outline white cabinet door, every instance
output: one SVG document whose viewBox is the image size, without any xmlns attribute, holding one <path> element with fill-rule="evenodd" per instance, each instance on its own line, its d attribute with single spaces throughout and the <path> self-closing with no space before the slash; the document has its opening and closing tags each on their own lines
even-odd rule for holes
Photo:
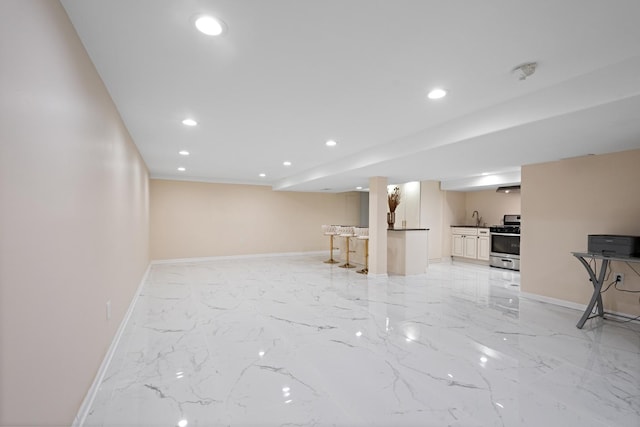
<svg viewBox="0 0 640 427">
<path fill-rule="evenodd" d="M 477 235 L 478 233 L 477 229 L 473 227 L 453 227 L 451 231 L 453 235 L 461 235 L 466 236 L 473 235 Z"/>
<path fill-rule="evenodd" d="M 481 235 L 478 239 L 478 243 L 477 248 L 478 248 L 477 259 L 482 260 L 489 260 L 490 256 L 490 237 Z"/>
<path fill-rule="evenodd" d="M 452 237 L 452 255 L 455 256 L 464 256 L 464 244 L 463 239 L 464 241 L 464 236 L 455 234 Z"/>
<path fill-rule="evenodd" d="M 477 236 L 464 236 L 464 241 L 463 256 L 469 258 L 475 259 L 477 256 L 477 240 L 478 240 Z"/>
</svg>

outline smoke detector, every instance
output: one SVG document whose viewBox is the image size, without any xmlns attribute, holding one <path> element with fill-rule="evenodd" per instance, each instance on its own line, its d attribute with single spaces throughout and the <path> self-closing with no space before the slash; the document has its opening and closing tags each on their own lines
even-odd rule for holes
<svg viewBox="0 0 640 427">
<path fill-rule="evenodd" d="M 512 71 L 513 74 L 518 77 L 519 80 L 524 80 L 528 77 L 534 74 L 536 70 L 538 64 L 535 62 L 528 63 L 522 64 L 514 68 Z"/>
</svg>

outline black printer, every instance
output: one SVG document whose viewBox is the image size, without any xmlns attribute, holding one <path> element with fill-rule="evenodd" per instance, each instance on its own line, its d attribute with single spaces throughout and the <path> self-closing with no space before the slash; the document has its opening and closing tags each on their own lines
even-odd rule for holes
<svg viewBox="0 0 640 427">
<path fill-rule="evenodd" d="M 607 256 L 618 257 L 640 257 L 640 236 L 614 235 L 588 235 L 588 252 Z"/>
</svg>

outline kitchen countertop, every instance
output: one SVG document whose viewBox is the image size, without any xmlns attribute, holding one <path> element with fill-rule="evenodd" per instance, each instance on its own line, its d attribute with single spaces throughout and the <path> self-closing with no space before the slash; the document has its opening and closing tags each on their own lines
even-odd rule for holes
<svg viewBox="0 0 640 427">
<path fill-rule="evenodd" d="M 457 227 L 474 228 L 489 228 L 489 226 L 485 225 L 478 226 L 472 225 L 452 225 L 449 227 Z"/>
</svg>

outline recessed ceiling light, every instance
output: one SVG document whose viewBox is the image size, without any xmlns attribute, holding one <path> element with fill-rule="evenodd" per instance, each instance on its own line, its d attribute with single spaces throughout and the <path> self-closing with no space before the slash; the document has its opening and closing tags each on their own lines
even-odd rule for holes
<svg viewBox="0 0 640 427">
<path fill-rule="evenodd" d="M 195 120 L 188 118 L 182 121 L 183 124 L 187 126 L 196 126 L 198 124 Z"/>
<path fill-rule="evenodd" d="M 332 147 L 337 145 L 337 142 L 334 140 L 329 140 L 326 142 L 326 146 Z"/>
<path fill-rule="evenodd" d="M 481 176 L 487 176 L 490 174 L 487 172 L 483 172 L 482 171 Z"/>
<path fill-rule="evenodd" d="M 219 20 L 213 17 L 209 16 L 201 16 L 195 20 L 195 25 L 198 30 L 207 35 L 213 36 L 217 36 L 223 33 L 225 29 L 224 24 Z"/>
<path fill-rule="evenodd" d="M 284 161 L 283 164 L 285 166 L 291 166 L 292 163 L 289 161 Z"/>
<path fill-rule="evenodd" d="M 179 154 L 183 156 L 187 156 L 191 153 L 190 152 L 186 150 L 183 150 L 179 151 Z"/>
<path fill-rule="evenodd" d="M 447 95 L 447 91 L 443 89 L 439 88 L 435 88 L 428 93 L 428 98 L 431 99 L 439 99 L 444 97 Z"/>
<path fill-rule="evenodd" d="M 184 167 L 178 167 L 177 170 L 182 172 L 186 171 L 186 168 Z"/>
<path fill-rule="evenodd" d="M 259 176 L 264 178 L 265 176 L 266 178 L 266 174 L 264 173 L 260 173 Z"/>
<path fill-rule="evenodd" d="M 357 190 L 360 190 L 364 187 L 359 186 L 356 187 Z"/>
</svg>

